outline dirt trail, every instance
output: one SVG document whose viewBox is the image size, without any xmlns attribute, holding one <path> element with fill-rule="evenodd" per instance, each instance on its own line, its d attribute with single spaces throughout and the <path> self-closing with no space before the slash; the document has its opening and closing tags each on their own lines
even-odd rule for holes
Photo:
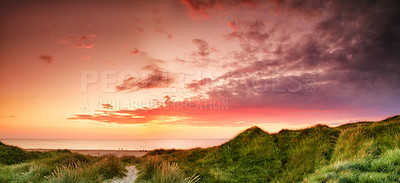
<svg viewBox="0 0 400 183">
<path fill-rule="evenodd" d="M 117 179 L 115 179 L 111 180 L 111 183 L 133 183 L 136 179 L 138 170 L 134 167 L 136 166 L 127 166 L 126 168 L 128 171 L 125 177 Z"/>
</svg>

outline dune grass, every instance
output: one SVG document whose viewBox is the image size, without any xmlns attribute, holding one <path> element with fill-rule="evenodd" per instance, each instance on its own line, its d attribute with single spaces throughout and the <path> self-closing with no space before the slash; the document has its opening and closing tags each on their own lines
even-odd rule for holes
<svg viewBox="0 0 400 183">
<path fill-rule="evenodd" d="M 200 182 L 355 182 L 400 182 L 400 116 L 395 116 L 379 122 L 364 122 L 348 124 L 333 128 L 323 125 L 318 125 L 310 128 L 298 130 L 283 130 L 278 133 L 270 134 L 257 127 L 252 127 L 241 133 L 231 140 L 219 146 L 204 149 L 198 148 L 187 150 L 155 150 L 150 152 L 142 158 L 130 156 L 119 158 L 113 156 L 93 157 L 72 153 L 67 150 L 63 150 L 47 152 L 27 152 L 17 147 L 5 145 L 0 142 L 0 182 L 101 182 L 117 177 L 122 177 L 126 173 L 125 164 L 138 164 L 139 173 L 136 182 L 168 183 L 173 182 L 183 183 Z"/>
<path fill-rule="evenodd" d="M 15 157 L 13 165 L 7 161 L 2 160 L 2 165 L 0 165 L 0 182 L 13 182 L 17 183 L 24 182 L 52 182 L 57 183 L 96 182 L 102 182 L 105 180 L 124 176 L 126 172 L 125 166 L 121 159 L 111 155 L 100 157 L 92 157 L 74 153 L 64 150 L 39 153 L 41 152 L 35 152 L 35 157 L 31 157 L 31 152 L 27 152 L 16 147 L 3 145 L 4 150 L 8 147 L 13 151 L 18 152 L 11 157 Z"/>
<path fill-rule="evenodd" d="M 386 172 L 375 171 L 377 166 L 383 169 L 389 166 L 398 166 L 391 163 L 386 154 L 396 152 L 400 149 L 400 116 L 395 116 L 379 122 L 363 122 L 343 125 L 334 128 L 322 125 L 300 130 L 283 130 L 275 134 L 269 134 L 256 127 L 249 128 L 231 140 L 220 146 L 204 149 L 198 148 L 187 150 L 157 150 L 150 152 L 145 156 L 159 156 L 162 162 L 175 163 L 182 169 L 186 176 L 199 175 L 200 182 L 299 182 L 303 181 L 314 182 L 325 182 L 325 179 L 317 179 L 319 174 L 314 176 L 315 172 L 321 169 L 327 173 L 323 176 L 340 177 L 329 179 L 333 182 L 368 182 L 370 177 L 373 181 L 384 182 L 396 181 L 400 173 L 397 168 Z M 368 165 L 375 168 L 358 170 L 344 169 L 337 175 L 332 173 L 334 165 L 343 162 L 350 166 L 365 161 L 375 163 Z M 145 175 L 153 175 L 142 168 L 138 181 L 147 179 Z M 149 161 L 144 158 L 144 162 Z M 395 153 L 392 158 L 397 156 Z"/>
<path fill-rule="evenodd" d="M 193 183 L 199 181 L 198 176 L 194 175 L 190 177 L 186 177 L 183 171 L 178 167 L 177 163 L 171 163 L 163 160 L 158 156 L 147 156 L 145 160 L 138 166 L 140 171 L 139 176 L 136 182 L 143 183 L 149 182 L 150 183 Z"/>
<path fill-rule="evenodd" d="M 304 179 L 304 182 L 350 182 L 373 183 L 400 182 L 400 149 L 396 149 L 394 150 L 390 150 L 378 156 L 371 156 L 355 160 L 342 162 L 338 162 L 334 164 L 317 169 L 315 172 Z"/>
<path fill-rule="evenodd" d="M 40 158 L 38 157 L 42 155 L 42 153 L 36 152 L 28 152 L 24 151 L 18 147 L 14 146 L 10 146 L 2 143 L 1 141 L 0 143 L 0 165 L 8 165 L 15 164 L 27 161 L 33 159 Z"/>
</svg>

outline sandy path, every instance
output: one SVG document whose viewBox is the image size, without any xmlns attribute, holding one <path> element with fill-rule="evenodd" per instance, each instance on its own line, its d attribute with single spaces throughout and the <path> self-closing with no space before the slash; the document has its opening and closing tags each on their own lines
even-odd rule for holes
<svg viewBox="0 0 400 183">
<path fill-rule="evenodd" d="M 125 177 L 119 179 L 115 179 L 111 180 L 111 183 L 133 183 L 136 179 L 138 170 L 134 167 L 136 166 L 127 166 L 126 168 L 128 171 Z"/>
</svg>

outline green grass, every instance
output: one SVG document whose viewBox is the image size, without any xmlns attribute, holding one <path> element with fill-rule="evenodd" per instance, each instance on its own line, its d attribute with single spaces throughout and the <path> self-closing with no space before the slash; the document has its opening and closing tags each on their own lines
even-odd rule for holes
<svg viewBox="0 0 400 183">
<path fill-rule="evenodd" d="M 373 183 L 400 182 L 400 149 L 396 149 L 394 150 L 390 150 L 378 156 L 371 156 L 351 161 L 339 162 L 321 168 L 316 170 L 313 174 L 304 179 L 304 182 L 352 182 L 369 183 Z"/>
<path fill-rule="evenodd" d="M 139 166 L 140 171 L 139 176 L 136 182 L 143 183 L 149 182 L 150 183 L 193 183 L 198 181 L 198 176 L 194 175 L 190 177 L 186 177 L 183 171 L 178 167 L 177 163 L 171 163 L 163 160 L 158 156 L 147 156 L 146 158 Z"/>
<path fill-rule="evenodd" d="M 333 156 L 332 161 L 341 161 L 354 159 L 361 158 L 372 155 L 378 155 L 388 150 L 396 148 L 400 148 L 400 116 L 394 116 L 396 117 L 389 118 L 380 122 L 372 123 L 368 125 L 355 125 L 351 128 L 345 128 L 338 139 Z"/>
<path fill-rule="evenodd" d="M 0 143 L 0 165 L 8 165 L 20 163 L 26 161 L 33 159 L 38 158 L 41 154 L 37 152 L 27 152 L 15 146 L 12 146 L 6 145 L 1 142 Z"/>
<path fill-rule="evenodd" d="M 199 175 L 200 182 L 302 182 L 307 176 L 307 180 L 317 180 L 314 174 L 322 168 L 327 173 L 323 175 L 331 178 L 332 182 L 368 182 L 368 180 L 385 182 L 396 181 L 400 172 L 396 165 L 391 164 L 390 158 L 397 157 L 396 153 L 390 157 L 385 153 L 396 152 L 400 147 L 400 116 L 395 116 L 379 122 L 363 122 L 343 125 L 334 128 L 322 125 L 300 130 L 283 130 L 275 134 L 269 134 L 257 127 L 253 127 L 241 133 L 233 139 L 220 146 L 203 149 L 199 148 L 187 150 L 157 150 L 150 152 L 145 156 L 159 156 L 161 162 L 176 163 L 186 176 Z M 338 174 L 334 173 L 334 165 L 343 162 L 348 162 L 346 166 L 359 166 L 363 164 L 353 162 L 368 161 L 371 169 L 344 169 Z M 147 175 L 152 175 L 149 170 L 141 169 L 141 175 L 138 180 L 148 180 Z M 385 170 L 393 165 L 397 167 L 389 171 Z M 144 162 L 149 161 L 144 158 Z"/>
<path fill-rule="evenodd" d="M 125 165 L 121 160 L 121 159 L 111 155 L 100 157 L 92 157 L 74 153 L 66 150 L 53 151 L 40 153 L 41 152 L 27 152 L 17 147 L 1 144 L 3 151 L 0 152 L 2 156 L 0 168 L 0 182 L 13 182 L 17 183 L 24 182 L 52 182 L 56 183 L 97 182 L 102 182 L 105 180 L 124 176 L 126 172 Z M 124 157 L 127 163 L 133 161 L 135 158 Z M 10 157 L 15 158 L 10 160 L 4 155 L 10 155 Z"/>
<path fill-rule="evenodd" d="M 187 150 L 156 150 L 149 152 L 144 158 L 137 158 L 130 156 L 119 158 L 113 156 L 93 157 L 72 153 L 67 150 L 63 150 L 47 152 L 28 152 L 16 147 L 6 145 L 0 142 L 0 182 L 101 182 L 117 177 L 122 177 L 126 173 L 125 164 L 138 164 L 139 173 L 136 182 L 168 183 L 173 182 L 183 183 L 198 182 L 353 182 L 400 182 L 400 116 L 395 116 L 379 122 L 363 122 L 343 125 L 335 128 L 321 125 L 299 130 L 282 130 L 278 133 L 270 134 L 257 127 L 249 128 L 224 144 L 210 148 L 198 148 Z"/>
</svg>

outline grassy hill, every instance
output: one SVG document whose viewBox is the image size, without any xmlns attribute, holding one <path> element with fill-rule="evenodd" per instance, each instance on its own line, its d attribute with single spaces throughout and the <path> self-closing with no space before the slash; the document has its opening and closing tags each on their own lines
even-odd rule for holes
<svg viewBox="0 0 400 183">
<path fill-rule="evenodd" d="M 31 159 L 37 158 L 39 154 L 35 152 L 27 152 L 15 146 L 11 146 L 4 144 L 1 141 L 0 143 L 0 166 L 1 164 L 6 165 L 8 165 L 20 163 L 28 160 Z"/>
<path fill-rule="evenodd" d="M 193 181 L 190 177 L 197 174 L 200 182 L 321 182 L 367 182 L 371 180 L 375 182 L 400 182 L 400 116 L 395 116 L 379 122 L 363 122 L 348 124 L 337 127 L 330 127 L 322 125 L 300 130 L 282 130 L 278 133 L 270 134 L 257 127 L 252 127 L 241 133 L 231 140 L 220 146 L 204 149 L 199 148 L 188 150 L 156 150 L 147 154 L 148 158 L 152 156 L 158 157 L 160 164 L 177 164 L 184 175 L 181 180 L 188 182 Z M 158 171 L 141 171 L 141 176 L 137 181 L 145 181 L 154 182 L 152 178 L 159 174 L 168 172 L 159 168 Z M 145 169 L 146 163 L 142 163 L 141 169 Z"/>
<path fill-rule="evenodd" d="M 72 153 L 67 150 L 63 150 L 47 152 L 28 152 L 14 146 L 6 145 L 0 142 L 0 182 L 103 182 L 115 177 L 122 177 L 126 171 L 124 167 L 126 163 L 139 163 L 138 167 L 140 171 L 136 182 L 175 183 L 202 182 L 356 182 L 400 182 L 400 116 L 395 116 L 384 120 L 376 122 L 362 122 L 342 125 L 337 127 L 329 127 L 325 125 L 319 125 L 309 128 L 298 130 L 282 130 L 278 133 L 270 134 L 257 127 L 249 128 L 224 144 L 210 148 L 198 148 L 187 150 L 155 150 L 150 152 L 144 157 L 140 159 L 133 157 L 118 158 L 114 156 L 93 157 Z"/>
<path fill-rule="evenodd" d="M 44 152 L 28 152 L 17 147 L 4 144 L 0 142 L 0 183 L 27 183 L 31 182 L 74 183 L 83 183 L 102 182 L 111 178 L 124 176 L 126 169 L 121 159 L 114 156 L 92 157 L 74 153 L 67 150 L 63 150 Z"/>
</svg>

